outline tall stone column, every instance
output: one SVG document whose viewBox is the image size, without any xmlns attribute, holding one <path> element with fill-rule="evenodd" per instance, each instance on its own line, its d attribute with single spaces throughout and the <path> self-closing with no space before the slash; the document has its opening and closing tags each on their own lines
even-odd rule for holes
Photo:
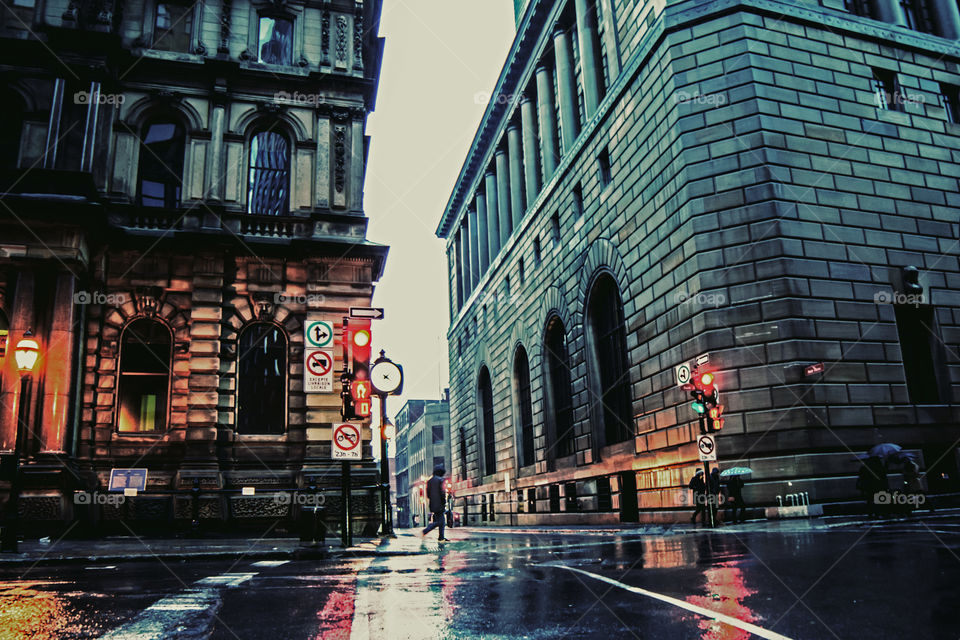
<svg viewBox="0 0 960 640">
<path fill-rule="evenodd" d="M 904 12 L 899 0 L 876 0 L 874 5 L 877 12 L 877 16 L 879 20 L 895 25 L 902 26 L 906 26 L 906 20 Z"/>
<path fill-rule="evenodd" d="M 223 197 L 224 182 L 223 177 L 223 146 L 225 110 L 225 105 L 220 103 L 214 105 L 211 115 L 210 127 L 211 131 L 211 137 L 205 188 L 206 198 L 213 201 L 221 201 Z"/>
<path fill-rule="evenodd" d="M 485 172 L 485 190 L 487 209 L 487 219 L 489 235 L 488 247 L 490 256 L 491 265 L 499 252 L 501 246 L 500 239 L 500 227 L 499 216 L 498 191 L 496 174 L 492 171 Z"/>
<path fill-rule="evenodd" d="M 513 230 L 511 214 L 511 200 L 509 180 L 509 162 L 506 152 L 502 149 L 498 149 L 496 153 L 496 167 L 499 217 L 500 227 L 500 247 L 505 246 Z"/>
<path fill-rule="evenodd" d="M 957 4 L 956 0 L 933 0 L 931 8 L 935 16 L 937 24 L 939 25 L 939 33 L 942 37 L 955 40 L 960 38 L 960 9 Z"/>
<path fill-rule="evenodd" d="M 571 148 L 579 134 L 580 126 L 577 104 L 576 78 L 575 77 L 570 34 L 565 30 L 558 28 L 553 34 L 556 63 L 557 85 L 563 146 L 565 152 Z"/>
<path fill-rule="evenodd" d="M 35 318 L 34 307 L 35 281 L 33 272 L 23 269 L 18 274 L 14 296 L 10 307 L 11 311 L 7 350 L 7 357 L 3 358 L 2 392 L 0 396 L 0 451 L 12 452 L 15 448 L 20 402 L 21 380 L 13 353 L 17 343 L 28 329 L 32 330 L 40 342 L 41 354 L 48 347 L 38 329 L 34 326 Z M 33 389 L 35 394 L 38 385 L 34 380 Z"/>
<path fill-rule="evenodd" d="M 459 229 L 455 236 L 455 240 L 454 244 L 455 248 L 456 275 L 457 309 L 458 313 L 463 306 L 466 291 L 464 285 L 464 271 L 463 248 L 463 240 L 461 231 Z"/>
<path fill-rule="evenodd" d="M 599 40 L 597 29 L 595 10 L 587 0 L 574 0 L 578 34 L 580 61 L 582 73 L 585 114 L 585 119 L 589 120 L 596 112 L 602 96 L 601 60 L 597 45 Z"/>
<path fill-rule="evenodd" d="M 469 215 L 471 270 L 472 275 L 471 282 L 471 288 L 475 289 L 479 282 L 481 275 L 479 249 L 479 241 L 478 212 L 474 206 L 469 209 Z"/>
<path fill-rule="evenodd" d="M 551 69 L 543 64 L 536 68 L 537 84 L 537 93 L 541 154 L 543 165 L 543 182 L 549 182 L 556 170 L 559 156 L 557 126 L 557 118 L 554 105 L 553 84 Z"/>
<path fill-rule="evenodd" d="M 474 277 L 472 266 L 471 247 L 472 243 L 471 241 L 472 231 L 469 226 L 469 214 L 465 214 L 461 223 L 462 252 L 464 291 L 464 301 L 468 299 L 473 290 Z"/>
<path fill-rule="evenodd" d="M 611 85 L 620 73 L 620 53 L 616 25 L 614 18 L 613 8 L 611 0 L 597 0 L 600 13 L 603 31 L 602 45 L 606 54 L 609 74 Z"/>
<path fill-rule="evenodd" d="M 474 204 L 477 215 L 478 224 L 477 231 L 479 259 L 479 263 L 481 276 L 488 270 L 491 259 L 489 244 L 488 213 L 486 199 L 484 193 L 478 189 L 476 193 Z"/>
<path fill-rule="evenodd" d="M 75 277 L 69 273 L 57 274 L 53 299 L 53 311 L 48 343 L 45 347 L 46 364 L 43 380 L 43 393 L 40 431 L 41 435 L 40 452 L 63 452 L 69 412 L 73 368 L 73 353 L 75 342 L 74 327 L 77 307 L 74 299 L 75 285 Z"/>
<path fill-rule="evenodd" d="M 350 183 L 351 201 L 350 208 L 355 211 L 362 211 L 363 207 L 362 198 L 363 193 L 364 171 L 364 143 L 363 120 L 359 117 L 352 120 L 351 145 L 351 176 Z"/>
<path fill-rule="evenodd" d="M 526 204 L 529 208 L 536 199 L 539 193 L 541 185 L 540 178 L 540 170 L 537 146 L 536 116 L 533 103 L 528 97 L 524 97 L 521 103 L 521 118 L 523 145 L 523 152 L 525 183 Z"/>
<path fill-rule="evenodd" d="M 521 149 L 520 129 L 514 124 L 508 127 L 507 134 L 509 159 L 512 224 L 514 229 L 519 228 L 522 219 L 526 209 L 524 193 L 524 178 L 523 174 L 524 164 Z"/>
</svg>

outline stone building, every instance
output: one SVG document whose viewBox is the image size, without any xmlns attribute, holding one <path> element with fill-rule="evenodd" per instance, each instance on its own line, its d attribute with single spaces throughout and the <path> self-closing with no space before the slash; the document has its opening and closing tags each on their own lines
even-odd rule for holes
<svg viewBox="0 0 960 640">
<path fill-rule="evenodd" d="M 697 465 L 698 425 L 687 394 L 675 382 L 675 366 L 706 355 L 721 392 L 726 421 L 717 441 L 721 467 L 743 464 L 755 470 L 744 496 L 754 505 L 777 505 L 777 496 L 805 493 L 828 512 L 857 508 L 857 456 L 880 442 L 898 443 L 921 458 L 931 493 L 957 492 L 960 425 L 960 268 L 958 264 L 960 148 L 960 20 L 955 0 L 761 0 L 640 2 L 636 0 L 533 0 L 520 4 L 517 35 L 436 231 L 446 241 L 449 269 L 452 451 L 457 496 L 479 521 L 528 523 L 670 521 L 690 516 L 687 484 Z"/>
<path fill-rule="evenodd" d="M 4 13 L 0 38 L 4 119 L 2 125 L 3 194 L 0 205 L 0 329 L 8 331 L 6 355 L 0 349 L 0 450 L 11 452 L 19 435 L 23 457 L 20 510 L 26 520 L 58 523 L 117 518 L 121 508 L 81 508 L 73 498 L 75 490 L 105 491 L 111 468 L 148 468 L 147 490 L 121 507 L 126 523 L 165 523 L 191 517 L 190 489 L 198 487 L 200 521 L 235 524 L 291 516 L 290 499 L 276 492 L 309 486 L 338 487 L 340 466 L 330 463 L 330 424 L 340 419 L 339 380 L 328 393 L 304 393 L 304 324 L 328 319 L 336 333 L 330 345 L 337 373 L 343 361 L 339 336 L 349 306 L 368 306 L 388 249 L 367 240 L 363 196 L 367 115 L 374 107 L 383 44 L 378 35 L 380 0 L 214 0 L 193 4 L 173 1 L 25 0 Z M 11 353 L 16 342 L 30 328 L 42 347 L 40 365 L 25 396 Z M 358 494 L 356 528 L 377 523 L 375 498 Z M 354 477 L 361 486 L 377 482 L 373 462 L 360 464 Z M 332 513 L 338 509 L 339 491 L 326 499 Z M 364 454 L 370 460 L 369 428 L 365 428 Z M 258 493 L 241 496 L 241 487 L 251 487 Z"/>
<path fill-rule="evenodd" d="M 423 527 L 430 517 L 425 500 L 425 483 L 431 477 L 436 466 L 442 465 L 448 472 L 445 478 L 453 480 L 449 472 L 451 467 L 450 444 L 450 423 L 449 402 L 447 398 L 439 400 L 408 400 L 397 415 L 395 421 L 397 432 L 397 451 L 395 471 L 397 491 L 397 527 Z"/>
</svg>

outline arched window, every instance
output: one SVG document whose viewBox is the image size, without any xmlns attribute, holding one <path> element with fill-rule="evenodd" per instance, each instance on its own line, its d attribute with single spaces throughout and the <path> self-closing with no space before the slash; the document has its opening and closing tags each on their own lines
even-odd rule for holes
<svg viewBox="0 0 960 640">
<path fill-rule="evenodd" d="M 152 433 L 166 430 L 171 360 L 171 333 L 165 325 L 153 319 L 138 319 L 129 324 L 122 332 L 120 355 L 117 428 L 119 432 L 138 433 Z"/>
<path fill-rule="evenodd" d="M 143 128 L 140 151 L 138 197 L 140 205 L 150 207 L 175 208 L 180 205 L 182 188 L 186 137 L 184 128 L 180 123 L 168 118 L 159 118 L 149 121 Z"/>
<path fill-rule="evenodd" d="M 248 213 L 272 215 L 286 215 L 289 211 L 289 180 L 290 158 L 288 141 L 282 134 L 272 131 L 262 131 L 252 136 L 250 144 L 248 190 Z"/>
<path fill-rule="evenodd" d="M 483 367 L 480 373 L 478 384 L 478 394 L 480 402 L 480 413 L 484 450 L 483 460 L 484 464 L 483 473 L 488 475 L 496 472 L 495 430 L 494 423 L 492 387 L 490 376 L 487 368 Z"/>
<path fill-rule="evenodd" d="M 286 393 L 287 341 L 283 332 L 272 323 L 254 323 L 244 329 L 239 340 L 237 431 L 240 434 L 284 434 L 286 426 Z"/>
<path fill-rule="evenodd" d="M 617 284 L 610 275 L 604 274 L 597 278 L 588 297 L 588 324 L 592 346 L 594 381 L 600 385 L 594 388 L 595 397 L 601 404 L 603 439 L 600 444 L 611 444 L 624 441 L 633 436 L 630 383 L 627 362 L 625 328 L 623 308 Z"/>
<path fill-rule="evenodd" d="M 548 458 L 568 456 L 574 454 L 574 437 L 570 367 L 566 344 L 564 324 L 557 316 L 548 323 L 544 343 L 548 382 L 546 395 L 548 402 L 548 431 L 549 439 L 548 452 L 553 452 Z"/>
<path fill-rule="evenodd" d="M 516 421 L 520 431 L 520 458 L 521 466 L 529 466 L 535 463 L 535 447 L 531 393 L 531 387 L 529 363 L 525 349 L 521 346 L 517 349 L 514 360 L 514 374 L 513 381 L 515 398 L 517 403 L 515 411 Z"/>
</svg>

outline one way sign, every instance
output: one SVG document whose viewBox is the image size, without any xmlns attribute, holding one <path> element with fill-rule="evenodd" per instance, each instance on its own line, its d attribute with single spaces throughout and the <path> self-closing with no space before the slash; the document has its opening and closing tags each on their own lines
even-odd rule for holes
<svg viewBox="0 0 960 640">
<path fill-rule="evenodd" d="M 384 308 L 356 307 L 351 307 L 349 310 L 349 317 L 353 318 L 376 319 L 384 319 Z"/>
</svg>

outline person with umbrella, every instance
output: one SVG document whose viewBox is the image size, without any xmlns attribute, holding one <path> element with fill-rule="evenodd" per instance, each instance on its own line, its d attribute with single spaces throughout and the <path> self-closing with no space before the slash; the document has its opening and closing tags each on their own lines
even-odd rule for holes
<svg viewBox="0 0 960 640">
<path fill-rule="evenodd" d="M 749 476 L 753 471 L 745 467 L 734 467 L 723 471 L 720 475 L 724 480 L 727 488 L 727 509 L 730 513 L 733 523 L 737 523 L 745 521 L 745 505 L 742 492 L 744 484 L 744 478 Z"/>
<path fill-rule="evenodd" d="M 861 467 L 856 486 L 866 500 L 868 515 L 872 518 L 880 515 L 877 503 L 878 494 L 882 492 L 889 492 L 889 488 L 886 467 L 882 459 L 875 455 L 870 455 Z"/>
</svg>

